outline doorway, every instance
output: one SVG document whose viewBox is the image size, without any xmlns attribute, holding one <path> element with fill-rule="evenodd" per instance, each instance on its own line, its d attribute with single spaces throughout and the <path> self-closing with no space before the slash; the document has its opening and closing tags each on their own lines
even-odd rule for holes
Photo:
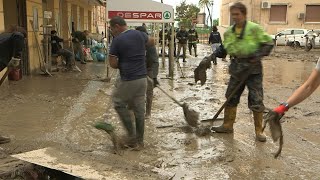
<svg viewBox="0 0 320 180">
<path fill-rule="evenodd" d="M 3 0 L 4 21 L 4 25 L 6 30 L 10 25 L 17 25 L 22 27 L 27 31 L 28 31 L 27 26 L 27 19 L 26 4 L 26 0 Z M 21 70 L 23 75 L 29 75 L 30 73 L 30 66 L 28 52 L 28 40 L 26 37 L 25 42 L 25 44 L 22 57 L 21 64 Z"/>
</svg>

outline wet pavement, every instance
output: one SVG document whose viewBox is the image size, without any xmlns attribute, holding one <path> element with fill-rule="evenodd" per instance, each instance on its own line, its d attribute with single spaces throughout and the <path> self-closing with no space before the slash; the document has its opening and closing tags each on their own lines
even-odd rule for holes
<svg viewBox="0 0 320 180">
<path fill-rule="evenodd" d="M 93 128 L 93 124 L 98 121 L 105 120 L 115 125 L 118 134 L 124 134 L 123 129 L 112 107 L 110 98 L 112 86 L 117 74 L 113 73 L 112 81 L 108 83 L 96 80 L 106 76 L 106 69 L 104 63 L 90 63 L 80 66 L 82 73 L 55 73 L 54 77 L 34 76 L 25 78 L 21 81 L 11 83 L 9 87 L 1 88 L 1 100 L 0 133 L 11 136 L 12 142 L 1 146 L 0 171 L 4 171 L 5 164 L 9 161 L 14 161 L 6 155 L 34 150 L 50 146 L 63 151 L 67 149 L 73 152 L 81 154 L 81 159 L 73 158 L 73 164 L 86 159 L 101 172 L 108 171 L 112 174 L 116 174 L 119 179 L 166 179 L 171 176 L 175 179 L 320 179 L 320 172 L 320 141 L 318 137 L 320 132 L 320 125 L 319 118 L 320 88 L 308 100 L 290 110 L 283 119 L 284 139 L 284 147 L 280 159 L 274 159 L 273 154 L 277 149 L 279 143 L 273 143 L 268 132 L 267 143 L 255 142 L 254 128 L 252 114 L 247 107 L 247 90 L 242 96 L 237 115 L 234 134 L 211 134 L 200 138 L 194 134 L 195 129 L 188 126 L 185 122 L 182 109 L 168 98 L 158 89 L 154 89 L 154 101 L 151 118 L 146 120 L 145 149 L 139 152 L 126 150 L 122 156 L 112 154 L 112 143 L 108 134 Z M 186 64 L 180 58 L 180 64 L 186 78 L 181 78 L 182 74 L 175 63 L 175 80 L 167 80 L 167 63 L 164 68 L 160 62 L 159 84 L 173 96 L 179 100 L 187 103 L 194 109 L 200 113 L 200 119 L 207 119 L 213 117 L 225 100 L 224 95 L 228 80 L 228 62 L 224 62 L 219 59 L 217 65 L 207 70 L 207 79 L 206 85 L 194 84 L 193 71 L 203 57 L 210 53 L 210 47 L 199 44 L 199 57 L 188 56 Z M 287 98 L 309 75 L 315 65 L 316 57 L 320 55 L 320 51 L 315 51 L 306 54 L 303 50 L 294 51 L 280 46 L 272 55 L 264 59 L 264 73 L 265 103 L 266 107 L 271 108 L 276 106 Z M 217 121 L 213 125 L 219 125 L 223 121 Z M 203 126 L 210 126 L 210 123 L 202 123 Z M 156 171 L 153 168 L 167 172 Z M 13 167 L 6 166 L 7 170 Z"/>
</svg>

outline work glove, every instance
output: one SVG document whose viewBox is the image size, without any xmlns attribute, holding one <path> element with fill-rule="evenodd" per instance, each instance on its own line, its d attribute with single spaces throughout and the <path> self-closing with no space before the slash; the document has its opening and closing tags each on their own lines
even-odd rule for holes
<svg viewBox="0 0 320 180">
<path fill-rule="evenodd" d="M 262 44 L 259 50 L 259 55 L 262 56 L 268 56 L 271 52 L 274 47 L 274 46 L 273 42 L 272 44 Z"/>
<path fill-rule="evenodd" d="M 8 64 L 8 67 L 13 67 L 14 68 L 19 66 L 21 59 L 13 57 Z"/>
<path fill-rule="evenodd" d="M 288 107 L 287 103 L 283 103 L 281 104 L 277 107 L 272 110 L 281 116 L 283 116 L 284 115 L 287 110 L 288 112 L 289 107 Z"/>
</svg>

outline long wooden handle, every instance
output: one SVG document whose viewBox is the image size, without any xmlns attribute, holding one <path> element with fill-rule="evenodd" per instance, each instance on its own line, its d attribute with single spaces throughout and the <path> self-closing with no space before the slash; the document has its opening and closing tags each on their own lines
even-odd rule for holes
<svg viewBox="0 0 320 180">
<path fill-rule="evenodd" d="M 0 87 L 8 75 L 9 73 L 9 69 L 8 67 L 5 73 L 2 77 L 0 81 Z"/>
<path fill-rule="evenodd" d="M 216 113 L 212 119 L 212 121 L 216 120 L 217 118 L 220 114 L 223 109 L 224 109 L 227 104 L 231 99 L 234 95 L 244 83 L 247 79 L 248 78 L 252 71 L 252 67 L 251 66 L 249 70 L 248 70 L 246 75 L 235 88 L 227 98 L 227 99 L 224 103 L 220 108 L 217 113 Z"/>
<path fill-rule="evenodd" d="M 217 118 L 220 114 L 227 104 L 231 99 L 234 95 L 244 83 L 246 79 L 246 78 L 242 80 L 236 87 L 232 92 L 224 103 L 220 108 L 217 113 L 216 113 L 212 119 L 212 120 L 216 120 Z"/>
<path fill-rule="evenodd" d="M 163 89 L 158 85 L 155 86 L 158 88 L 166 95 L 176 103 L 180 106 L 183 107 L 183 104 L 181 103 L 176 99 L 170 95 Z M 147 76 L 148 81 L 153 82 L 153 80 L 149 77 Z"/>
</svg>

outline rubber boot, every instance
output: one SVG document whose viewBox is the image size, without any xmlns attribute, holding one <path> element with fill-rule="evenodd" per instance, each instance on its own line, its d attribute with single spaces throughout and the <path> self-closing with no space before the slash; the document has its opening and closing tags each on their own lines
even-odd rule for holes
<svg viewBox="0 0 320 180">
<path fill-rule="evenodd" d="M 130 112 L 129 111 L 127 108 L 119 107 L 115 107 L 115 109 L 119 116 L 121 121 L 122 121 L 123 124 L 127 131 L 129 137 L 133 137 L 134 135 L 134 131 Z"/>
<path fill-rule="evenodd" d="M 151 114 L 152 102 L 152 97 L 148 97 L 147 95 L 146 104 L 146 112 L 145 116 L 146 118 L 150 118 Z"/>
<path fill-rule="evenodd" d="M 262 129 L 263 113 L 264 112 L 253 112 L 254 120 L 255 130 L 256 136 L 256 140 L 257 140 L 261 142 L 266 142 L 266 136 L 263 134 Z"/>
<path fill-rule="evenodd" d="M 224 110 L 224 121 L 222 125 L 220 126 L 214 126 L 210 129 L 218 133 L 233 133 L 233 125 L 235 121 L 236 117 L 237 107 L 232 107 L 226 106 Z"/>
<path fill-rule="evenodd" d="M 194 48 L 195 53 L 195 57 L 199 56 L 197 54 L 197 48 Z"/>
</svg>

